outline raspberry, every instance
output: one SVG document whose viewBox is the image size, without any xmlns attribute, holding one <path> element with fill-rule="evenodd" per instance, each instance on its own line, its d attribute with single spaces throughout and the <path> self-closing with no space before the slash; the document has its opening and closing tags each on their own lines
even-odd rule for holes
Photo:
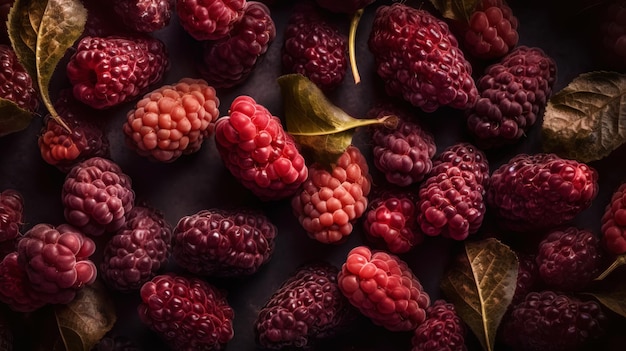
<svg viewBox="0 0 626 351">
<path fill-rule="evenodd" d="M 361 313 L 371 319 L 374 324 L 381 326 L 391 331 L 409 331 L 415 329 L 426 320 L 426 309 L 430 304 L 429 295 L 424 291 L 420 282 L 404 261 L 395 255 L 380 251 L 371 251 L 367 246 L 358 246 L 349 252 L 338 276 L 339 288 L 348 299 L 352 305 L 359 309 Z"/>
<path fill-rule="evenodd" d="M 352 321 L 357 317 L 356 312 L 340 291 L 337 282 L 338 268 L 325 262 L 306 263 L 298 268 L 275 292 L 260 310 L 254 325 L 257 346 L 267 349 L 308 349 L 313 347 L 316 341 L 336 335 Z"/>
<path fill-rule="evenodd" d="M 231 174 L 263 201 L 277 200 L 292 196 L 307 178 L 308 172 L 303 156 L 299 152 L 298 147 L 291 135 L 285 132 L 279 118 L 271 114 L 269 110 L 255 102 L 253 98 L 243 95 L 234 99 L 229 110 L 230 115 L 218 119 L 215 128 L 215 137 L 217 148 L 223 162 Z"/>
<path fill-rule="evenodd" d="M 370 203 L 365 215 L 364 228 L 367 238 L 374 243 L 382 241 L 387 249 L 392 253 L 398 254 L 407 252 L 424 240 L 424 236 L 419 229 L 417 221 L 417 213 L 414 196 L 410 193 L 406 192 L 402 192 L 386 191 L 374 198 Z"/>
<path fill-rule="evenodd" d="M 602 19 L 598 38 L 602 38 L 601 41 L 606 53 L 603 57 L 609 64 L 617 69 L 623 69 L 626 65 L 624 62 L 626 61 L 626 1 L 620 0 L 613 1 L 607 6 Z"/>
<path fill-rule="evenodd" d="M 244 210 L 229 210 L 214 209 L 210 210 L 202 210 L 193 215 L 181 217 L 174 231 L 173 257 L 180 266 L 195 274 L 213 276 L 240 276 L 253 274 L 271 258 L 275 246 L 274 242 L 277 232 L 277 228 L 267 217 L 260 213 Z"/>
<path fill-rule="evenodd" d="M 539 275 L 538 266 L 536 260 L 536 255 L 530 254 L 518 254 L 518 259 L 519 263 L 518 268 L 518 272 L 515 291 L 512 299 L 511 306 L 515 305 L 523 300 L 527 294 L 535 289 L 540 278 Z"/>
<path fill-rule="evenodd" d="M 459 142 L 448 147 L 441 152 L 433 161 L 433 165 L 432 174 L 443 172 L 450 167 L 457 167 L 462 171 L 467 171 L 473 173 L 478 183 L 483 186 L 484 190 L 488 187 L 490 179 L 490 172 L 488 160 L 484 152 L 469 143 L 463 142 Z"/>
<path fill-rule="evenodd" d="M 344 242 L 353 230 L 353 223 L 364 214 L 368 204 L 367 196 L 370 192 L 371 178 L 366 159 L 356 146 L 349 146 L 339 158 L 330 172 L 320 164 L 315 163 L 309 167 L 309 177 L 303 185 L 299 193 L 294 196 L 291 203 L 293 211 L 299 222 L 306 231 L 308 236 L 320 242 L 338 244 Z"/>
<path fill-rule="evenodd" d="M 213 134 L 216 120 L 219 116 L 219 99 L 214 88 L 210 86 L 202 79 L 183 78 L 175 84 L 165 85 L 145 95 L 127 114 L 127 119 L 122 128 L 125 135 L 126 144 L 140 155 L 159 162 L 173 162 L 182 155 L 195 153 L 200 149 L 204 141 Z"/>
<path fill-rule="evenodd" d="M 374 57 L 376 70 L 385 83 L 386 92 L 392 96 L 400 96 L 415 106 L 427 112 L 433 112 L 439 107 L 445 105 L 464 110 L 474 105 L 478 96 L 476 86 L 471 75 L 472 67 L 458 46 L 457 40 L 449 30 L 448 24 L 424 10 L 413 8 L 403 3 L 395 3 L 391 5 L 380 6 L 376 10 L 373 25 L 368 41 L 369 48 Z"/>
<path fill-rule="evenodd" d="M 175 9 L 181 25 L 185 31 L 197 40 L 217 40 L 226 37 L 231 31 L 235 25 L 242 17 L 246 0 L 176 0 L 176 5 Z"/>
<path fill-rule="evenodd" d="M 232 30 L 228 37 L 213 41 L 205 41 L 202 45 L 202 61 L 199 67 L 200 75 L 217 88 L 230 88 L 238 85 L 245 81 L 252 72 L 257 63 L 266 52 L 276 35 L 276 28 L 273 20 L 270 15 L 270 11 L 265 4 L 255 1 L 247 1 L 244 9 L 244 13 L 241 19 Z"/>
<path fill-rule="evenodd" d="M 583 301 L 567 295 L 560 295 L 552 291 L 530 292 L 522 302 L 514 306 L 510 314 L 506 316 L 502 323 L 503 334 L 506 344 L 514 350 L 535 351 L 560 351 L 583 350 L 588 342 L 602 336 L 607 318 L 599 304 L 594 301 Z"/>
<path fill-rule="evenodd" d="M 465 343 L 465 336 L 466 330 L 463 322 L 456 312 L 454 305 L 443 300 L 436 300 L 433 304 L 426 309 L 427 319 L 415 329 L 412 339 L 412 347 L 411 351 L 463 351 L 467 350 Z"/>
<path fill-rule="evenodd" d="M 66 67 L 66 73 L 73 87 L 73 95 L 80 101 L 96 109 L 103 109 L 112 107 L 131 100 L 142 94 L 153 84 L 161 80 L 166 70 L 169 66 L 169 60 L 164 43 L 156 38 L 147 36 L 135 37 L 107 36 L 109 37 L 85 37 L 80 40 Z"/>
<path fill-rule="evenodd" d="M 622 183 L 613 193 L 610 201 L 605 208 L 601 221 L 602 242 L 605 248 L 612 254 L 619 255 L 626 253 L 626 183 Z"/>
<path fill-rule="evenodd" d="M 0 302 L 9 306 L 12 310 L 20 312 L 31 312 L 43 307 L 47 303 L 42 296 L 33 289 L 30 282 L 25 269 L 18 263 L 18 256 L 17 252 L 13 252 L 6 255 L 0 263 Z"/>
<path fill-rule="evenodd" d="M 30 112 L 36 112 L 39 106 L 38 94 L 34 88 L 32 78 L 19 61 L 14 51 L 11 46 L 0 44 L 0 65 L 3 69 L 0 73 L 0 97 L 12 101 L 20 108 Z M 0 130 L 0 135 L 4 132 Z"/>
<path fill-rule="evenodd" d="M 155 276 L 158 272 L 164 268 L 170 255 L 172 238 L 172 230 L 170 226 L 165 220 L 161 212 L 147 207 L 136 206 L 127 214 L 125 226 L 120 229 L 107 243 L 104 249 L 103 258 L 100 266 L 100 270 L 104 279 L 108 285 L 119 291 L 126 291 L 139 290 L 143 284 Z"/>
<path fill-rule="evenodd" d="M 462 35 L 462 41 L 465 48 L 470 55 L 482 59 L 495 59 L 504 56 L 517 45 L 519 38 L 517 30 L 518 26 L 518 20 L 513 14 L 511 8 L 502 0 L 482 0 L 472 14 Z"/>
<path fill-rule="evenodd" d="M 579 229 L 574 227 L 566 227 L 568 228 L 551 231 L 540 243 L 536 259 L 539 275 L 546 285 L 557 290 L 567 291 L 582 290 L 599 272 L 601 267 L 602 253 L 599 240 L 591 231 Z"/>
<path fill-rule="evenodd" d="M 64 206 L 64 216 L 68 223 L 78 228 L 87 235 L 99 236 L 107 232 L 115 232 L 125 224 L 125 215 L 130 211 L 134 204 L 135 194 L 131 187 L 131 178 L 125 174 L 117 164 L 110 160 L 99 157 L 94 157 L 78 164 L 70 170 L 65 179 L 62 190 L 62 202 Z"/>
<path fill-rule="evenodd" d="M 385 178 L 389 183 L 404 187 L 422 181 L 432 168 L 432 159 L 436 151 L 436 146 L 433 135 L 416 122 L 416 118 L 408 112 L 399 108 L 390 105 L 374 108 L 368 113 L 371 117 L 380 118 L 385 116 L 394 115 L 400 118 L 397 128 L 391 129 L 385 126 L 374 126 L 372 135 L 373 147 L 373 159 L 375 167 L 385 174 Z"/>
<path fill-rule="evenodd" d="M 54 104 L 55 109 L 69 128 L 71 132 L 55 121 L 51 116 L 47 115 L 38 138 L 40 153 L 44 161 L 65 173 L 77 164 L 91 157 L 110 157 L 110 143 L 102 125 L 94 119 L 96 112 L 74 98 L 70 90 L 63 90 Z"/>
<path fill-rule="evenodd" d="M 19 191 L 12 189 L 6 189 L 0 193 L 0 242 L 10 241 L 18 237 L 20 233 L 20 229 L 23 224 L 24 199 Z"/>
<path fill-rule="evenodd" d="M 31 286 L 47 303 L 56 304 L 65 304 L 71 302 L 77 293 L 83 286 L 91 284 L 96 280 L 97 270 L 95 264 L 88 258 L 94 253 L 96 248 L 95 243 L 72 226 L 65 224 L 54 227 L 48 224 L 37 224 L 25 233 L 22 239 L 17 244 L 17 259 L 20 266 L 25 269 Z"/>
<path fill-rule="evenodd" d="M 598 195 L 598 175 L 595 169 L 585 164 L 574 160 L 564 159 L 554 154 L 539 153 L 534 155 L 520 154 L 506 162 L 493 172 L 486 197 L 487 203 L 493 210 L 494 214 L 499 218 L 502 226 L 507 229 L 519 232 L 547 229 L 566 223 L 591 205 L 592 200 Z"/>
<path fill-rule="evenodd" d="M 323 90 L 327 92 L 332 90 L 339 86 L 345 77 L 348 65 L 347 52 L 347 41 L 338 28 L 334 26 L 317 6 L 310 2 L 302 2 L 296 6 L 290 16 L 285 30 L 281 56 L 283 70 L 287 73 L 298 73 L 305 76 Z"/>
<path fill-rule="evenodd" d="M 128 27 L 136 32 L 149 33 L 165 28 L 169 24 L 171 16 L 174 10 L 174 0 L 113 0 L 113 9 L 118 18 Z"/>
<path fill-rule="evenodd" d="M 556 79 L 556 63 L 540 49 L 522 46 L 515 49 L 498 63 L 489 66 L 477 84 L 480 96 L 474 107 L 466 112 L 467 126 L 481 147 L 486 148 L 515 143 L 526 134 L 541 116 L 551 95 L 553 86 Z"/>
<path fill-rule="evenodd" d="M 323 0 L 316 0 L 316 2 L 320 7 L 335 13 L 341 13 L 352 14 L 356 12 L 357 10 L 365 8 L 368 5 L 374 2 L 376 0 L 349 0 L 345 1 Z"/>
<path fill-rule="evenodd" d="M 9 13 L 12 6 L 15 0 L 0 0 L 0 44 L 11 45 L 10 40 L 8 35 L 7 22 Z"/>
<path fill-rule="evenodd" d="M 138 307 L 139 316 L 141 321 L 158 334 L 175 350 L 222 350 L 225 346 L 234 336 L 233 324 L 234 312 L 226 299 L 225 293 L 208 283 L 197 278 L 171 274 L 159 275 L 143 285 L 140 291 L 142 301 Z"/>
</svg>

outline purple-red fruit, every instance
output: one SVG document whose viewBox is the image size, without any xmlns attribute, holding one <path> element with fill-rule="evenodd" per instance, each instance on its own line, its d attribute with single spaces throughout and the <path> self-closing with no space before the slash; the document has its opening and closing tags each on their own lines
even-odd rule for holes
<svg viewBox="0 0 626 351">
<path fill-rule="evenodd" d="M 215 351 L 224 349 L 226 345 L 234 336 L 233 322 L 234 316 L 234 311 L 227 301 L 225 292 L 199 278 L 179 276 L 171 273 L 157 276 L 144 284 L 140 290 L 140 296 L 142 301 L 138 307 L 138 313 L 141 321 L 165 340 L 173 350 L 198 350 Z"/>
<path fill-rule="evenodd" d="M 538 284 L 540 278 L 535 254 L 522 254 L 518 253 L 518 261 L 519 261 L 515 292 L 511 304 L 512 306 L 522 301 L 529 292 L 534 291 Z"/>
<path fill-rule="evenodd" d="M 453 304 L 448 303 L 444 300 L 437 300 L 430 306 L 426 310 L 427 319 L 417 327 L 413 334 L 411 351 L 466 351 L 465 340 L 466 328 L 464 323 L 458 315 Z"/>
<path fill-rule="evenodd" d="M 622 183 L 614 192 L 609 202 L 606 206 L 601 221 L 602 242 L 607 251 L 615 255 L 620 255 L 626 252 L 626 183 Z"/>
<path fill-rule="evenodd" d="M 268 218 L 261 213 L 243 210 L 230 210 L 213 209 L 202 210 L 192 215 L 182 217 L 174 229 L 173 259 L 182 267 L 194 274 L 212 276 L 240 276 L 253 274 L 271 258 L 274 250 L 277 228 Z"/>
<path fill-rule="evenodd" d="M 458 46 L 457 40 L 446 23 L 425 10 L 413 8 L 404 3 L 395 3 L 391 5 L 384 5 L 377 8 L 368 41 L 369 48 L 374 57 L 376 71 L 385 84 L 386 92 L 392 96 L 400 96 L 407 101 L 427 112 L 433 112 L 441 106 L 448 106 L 463 110 L 472 107 L 477 100 L 478 94 L 475 83 L 471 75 L 472 67 Z"/>
<path fill-rule="evenodd" d="M 38 95 L 34 87 L 32 78 L 19 61 L 13 48 L 9 45 L 0 44 L 0 64 L 2 68 L 0 72 L 0 97 L 14 102 L 19 107 L 24 110 L 28 111 L 32 113 L 38 109 L 39 105 Z M 0 135 L 4 134 L 2 129 L 0 129 Z"/>
<path fill-rule="evenodd" d="M 127 215 L 125 225 L 114 235 L 108 241 L 104 249 L 100 270 L 103 278 L 108 285 L 119 291 L 139 290 L 143 284 L 155 276 L 159 271 L 163 270 L 171 253 L 172 233 L 172 227 L 163 219 L 163 214 L 156 210 L 140 206 L 134 206 Z"/>
<path fill-rule="evenodd" d="M 490 184 L 487 193 L 487 203 L 499 219 L 502 226 L 507 229 L 520 232 L 524 231 L 548 229 L 566 223 L 591 205 L 592 200 L 597 196 L 599 188 L 597 171 L 584 163 L 573 160 L 564 159 L 554 154 L 539 153 L 534 155 L 520 154 L 502 165 L 492 173 Z"/>
<path fill-rule="evenodd" d="M 34 290 L 29 280 L 26 270 L 18 262 L 18 252 L 13 252 L 6 255 L 0 263 L 0 302 L 4 303 L 11 309 L 18 312 L 32 312 L 46 305 L 47 301 Z"/>
<path fill-rule="evenodd" d="M 131 185 L 131 180 L 115 162 L 101 157 L 93 157 L 74 166 L 66 176 L 62 189 L 62 203 L 64 207 L 64 216 L 68 223 L 78 228 L 86 235 L 98 236 L 108 232 L 115 232 L 125 224 L 125 217 L 134 205 L 135 195 Z"/>
<path fill-rule="evenodd" d="M 482 59 L 493 59 L 501 57 L 505 55 L 517 45 L 519 38 L 517 30 L 518 26 L 518 19 L 514 16 L 510 7 L 502 0 L 482 0 L 471 14 L 468 22 L 466 26 L 462 31 L 461 40 L 464 47 L 470 55 Z"/>
<path fill-rule="evenodd" d="M 246 0 L 176 0 L 176 4 L 175 9 L 181 25 L 183 29 L 195 39 L 200 41 L 205 40 L 217 40 L 226 37 L 232 30 L 236 24 L 242 17 Z"/>
<path fill-rule="evenodd" d="M 252 72 L 261 58 L 266 52 L 276 36 L 276 28 L 269 9 L 265 4 L 255 1 L 246 1 L 244 13 L 241 19 L 232 30 L 227 37 L 214 41 L 205 41 L 202 45 L 202 61 L 199 66 L 200 75 L 216 88 L 231 88 L 244 82 Z"/>
<path fill-rule="evenodd" d="M 300 267 L 275 291 L 267 302 L 260 310 L 254 325 L 257 346 L 267 349 L 311 349 L 318 340 L 334 336 L 341 332 L 356 316 L 356 312 L 340 291 L 337 282 L 338 269 L 330 264 L 322 262 L 306 264 Z"/>
<path fill-rule="evenodd" d="M 284 130 L 280 119 L 272 114 L 268 109 L 258 103 L 251 97 L 243 95 L 234 99 L 229 110 L 229 115 L 219 118 L 216 123 L 215 130 L 216 145 L 223 163 L 233 176 L 263 201 L 278 200 L 294 195 L 308 176 L 308 170 L 304 158 L 300 153 L 293 137 Z"/>
<path fill-rule="evenodd" d="M 466 171 L 474 174 L 477 182 L 482 185 L 485 191 L 489 185 L 490 177 L 490 170 L 488 161 L 485 153 L 472 144 L 464 142 L 460 142 L 452 145 L 443 150 L 433 161 L 433 168 L 431 172 L 433 174 L 442 172 L 451 167 L 457 167 L 462 171 Z"/>
<path fill-rule="evenodd" d="M 129 28 L 137 32 L 146 33 L 150 33 L 164 28 L 169 24 L 174 8 L 174 0 L 113 0 L 113 10 L 120 20 Z"/>
<path fill-rule="evenodd" d="M 415 329 L 426 320 L 426 310 L 430 304 L 430 297 L 423 289 L 421 283 L 404 261 L 397 256 L 383 251 L 373 251 L 365 246 L 359 246 L 354 248 L 349 252 L 338 276 L 339 288 L 352 304 L 364 315 L 371 319 L 373 323 L 392 331 L 410 331 Z"/>
<path fill-rule="evenodd" d="M 23 197 L 19 191 L 12 189 L 6 189 L 0 193 L 0 242 L 10 241 L 18 237 L 20 233 L 20 229 L 23 224 L 24 201 Z"/>
</svg>

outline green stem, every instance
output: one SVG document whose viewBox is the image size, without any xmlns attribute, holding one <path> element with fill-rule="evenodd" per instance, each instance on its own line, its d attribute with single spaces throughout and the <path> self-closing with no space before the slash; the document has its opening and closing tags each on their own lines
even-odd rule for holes
<svg viewBox="0 0 626 351">
<path fill-rule="evenodd" d="M 607 269 L 598 276 L 595 280 L 602 280 L 605 278 L 616 269 L 621 266 L 625 264 L 626 264 L 626 255 L 619 255 L 615 260 Z"/>
<path fill-rule="evenodd" d="M 356 61 L 355 47 L 356 39 L 356 34 L 359 22 L 364 12 L 364 9 L 360 9 L 355 12 L 352 18 L 350 26 L 349 35 L 349 41 L 348 45 L 349 51 L 349 56 L 352 72 L 354 79 L 355 84 L 359 84 L 361 80 Z"/>
</svg>

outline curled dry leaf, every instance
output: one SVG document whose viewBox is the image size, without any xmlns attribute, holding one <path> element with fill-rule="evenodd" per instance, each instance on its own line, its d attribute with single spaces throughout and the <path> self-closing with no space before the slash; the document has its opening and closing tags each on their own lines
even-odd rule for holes
<svg viewBox="0 0 626 351">
<path fill-rule="evenodd" d="M 626 141 L 626 75 L 617 72 L 597 71 L 582 74 L 576 78 L 565 88 L 551 97 L 548 104 L 544 115 L 542 128 L 543 146 L 544 151 L 558 154 L 563 157 L 588 162 L 604 158 Z"/>
<path fill-rule="evenodd" d="M 593 292 L 587 293 L 596 298 L 602 305 L 616 313 L 626 318 L 626 282 L 622 279 L 618 279 L 614 285 L 604 289 L 598 292 Z"/>
<path fill-rule="evenodd" d="M 448 19 L 460 21 L 468 24 L 472 14 L 481 1 L 482 0 L 430 0 L 436 9 L 441 13 L 443 17 Z"/>
<path fill-rule="evenodd" d="M 280 87 L 283 100 L 287 132 L 292 135 L 299 145 L 311 152 L 317 162 L 329 164 L 334 162 L 352 142 L 352 138 L 356 128 L 376 124 L 383 124 L 392 128 L 396 127 L 399 119 L 395 116 L 387 116 L 376 119 L 358 119 L 351 116 L 328 100 L 322 91 L 306 77 L 300 74 L 288 74 L 277 78 Z"/>
<path fill-rule="evenodd" d="M 496 331 L 513 297 L 515 290 L 519 264 L 517 256 L 510 248 L 493 237 L 476 242 L 466 242 L 464 251 L 445 273 L 441 283 L 441 287 L 445 295 L 455 306 L 459 315 L 475 334 L 485 350 L 494 350 Z"/>
<path fill-rule="evenodd" d="M 28 127 L 32 119 L 32 113 L 21 108 L 11 100 L 0 98 L 0 137 L 1 137 L 10 133 L 22 130 Z"/>
</svg>

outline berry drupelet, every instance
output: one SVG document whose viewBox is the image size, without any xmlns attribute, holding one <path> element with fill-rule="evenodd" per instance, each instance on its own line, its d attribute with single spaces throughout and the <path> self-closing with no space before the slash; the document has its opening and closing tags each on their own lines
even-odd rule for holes
<svg viewBox="0 0 626 351">
<path fill-rule="evenodd" d="M 6 242 L 17 238 L 20 234 L 20 230 L 23 223 L 24 199 L 21 193 L 14 189 L 6 189 L 0 193 L 0 242 Z"/>
</svg>

